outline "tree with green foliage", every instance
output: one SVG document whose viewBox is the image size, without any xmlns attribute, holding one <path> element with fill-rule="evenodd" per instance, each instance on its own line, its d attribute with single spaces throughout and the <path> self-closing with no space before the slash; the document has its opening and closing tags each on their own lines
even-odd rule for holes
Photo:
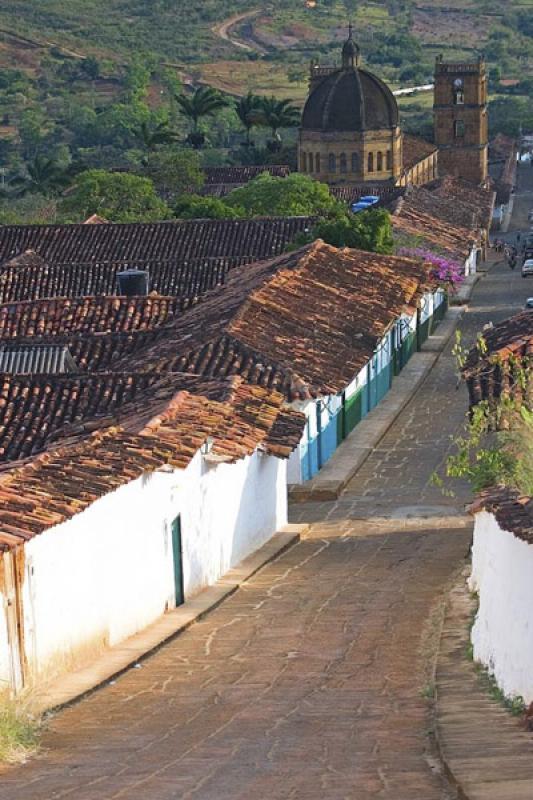
<svg viewBox="0 0 533 800">
<path fill-rule="evenodd" d="M 9 186 L 14 189 L 16 195 L 21 196 L 27 193 L 35 193 L 50 197 L 66 186 L 69 180 L 69 169 L 52 158 L 39 154 L 34 159 L 27 163 L 24 170 L 14 177 Z"/>
<path fill-rule="evenodd" d="M 200 164 L 200 159 L 198 153 L 189 149 L 169 148 L 164 148 L 148 154 L 144 162 L 144 172 L 153 182 L 157 190 L 164 195 L 179 195 L 185 192 L 199 189 L 204 184 L 205 176 Z"/>
<path fill-rule="evenodd" d="M 285 178 L 271 176 L 268 172 L 259 176 L 244 186 L 234 190 L 228 195 L 225 201 L 227 205 L 233 208 L 241 208 L 246 216 L 287 216 L 325 214 L 333 211 L 337 208 L 338 204 L 331 194 L 327 185 L 314 180 L 309 176 L 297 173 L 291 174 Z"/>
<path fill-rule="evenodd" d="M 80 66 L 80 70 L 86 75 L 89 80 L 97 80 L 100 76 L 100 62 L 94 56 L 89 56 L 82 60 Z"/>
<path fill-rule="evenodd" d="M 151 151 L 161 145 L 168 145 L 175 141 L 177 137 L 176 133 L 171 129 L 167 120 L 164 120 L 151 125 L 147 120 L 143 120 L 138 127 L 132 129 L 133 134 L 142 148 L 147 151 Z"/>
<path fill-rule="evenodd" d="M 112 222 L 133 222 L 165 220 L 171 217 L 170 209 L 157 195 L 153 182 L 148 178 L 126 173 L 116 173 L 95 169 L 78 174 L 72 192 L 60 203 L 60 213 L 66 222 L 80 222 L 96 213 Z"/>
<path fill-rule="evenodd" d="M 260 119 L 262 124 L 270 129 L 271 135 L 271 139 L 267 146 L 272 150 L 277 150 L 281 149 L 281 137 L 279 131 L 284 128 L 296 127 L 300 124 L 301 118 L 301 113 L 299 109 L 293 105 L 291 100 L 287 99 L 280 100 L 273 96 L 262 98 Z"/>
<path fill-rule="evenodd" d="M 235 219 L 244 216 L 244 209 L 230 207 L 221 199 L 213 197 L 204 197 L 192 194 L 180 197 L 174 206 L 174 213 L 177 218 L 182 219 Z"/>
<path fill-rule="evenodd" d="M 228 100 L 217 90 L 208 86 L 203 86 L 198 88 L 191 94 L 183 93 L 176 95 L 176 100 L 183 115 L 187 117 L 191 124 L 192 129 L 189 135 L 188 140 L 194 147 L 199 148 L 205 143 L 205 135 L 199 131 L 199 123 L 202 118 L 214 116 L 216 112 L 228 105 Z"/>
<path fill-rule="evenodd" d="M 356 214 L 347 211 L 330 219 L 321 219 L 313 229 L 312 234 L 313 238 L 319 238 L 336 247 L 347 247 L 385 254 L 391 254 L 393 250 L 393 242 L 392 227 L 389 213 L 384 209 L 370 209 Z"/>
<path fill-rule="evenodd" d="M 251 146 L 251 131 L 253 127 L 259 125 L 262 119 L 262 102 L 260 97 L 248 91 L 248 94 L 240 98 L 235 104 L 235 110 L 240 121 L 246 132 L 246 143 L 247 148 Z"/>
</svg>

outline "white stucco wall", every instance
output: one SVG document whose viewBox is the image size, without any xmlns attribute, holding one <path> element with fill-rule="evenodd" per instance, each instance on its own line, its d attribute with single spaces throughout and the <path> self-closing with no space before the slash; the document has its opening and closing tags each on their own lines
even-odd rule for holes
<svg viewBox="0 0 533 800">
<path fill-rule="evenodd" d="M 0 693 L 4 690 L 9 689 L 10 681 L 10 674 L 9 651 L 7 631 L 6 609 L 5 607 L 6 599 L 0 590 Z M 2 558 L 2 554 L 0 552 L 0 562 Z"/>
<path fill-rule="evenodd" d="M 34 672 L 55 674 L 87 660 L 108 645 L 113 645 L 145 627 L 174 605 L 175 596 L 171 523 L 177 516 L 181 516 L 185 598 L 189 597 L 206 585 L 214 582 L 233 565 L 260 546 L 287 521 L 286 461 L 258 453 L 232 464 L 208 465 L 198 452 L 186 470 L 148 474 L 99 499 L 82 513 L 32 539 L 25 547 L 26 563 L 23 593 L 26 655 Z M 0 680 L 8 677 L 4 663 L 7 650 L 2 638 L 2 623 L 0 619 Z"/>
<path fill-rule="evenodd" d="M 484 664 L 494 676 L 499 686 L 508 697 L 522 696 L 527 704 L 533 701 L 533 546 L 519 539 L 509 532 L 501 529 L 495 517 L 487 512 L 476 513 L 472 557 L 472 574 L 469 587 L 479 593 L 479 610 L 472 632 L 474 658 Z"/>
</svg>

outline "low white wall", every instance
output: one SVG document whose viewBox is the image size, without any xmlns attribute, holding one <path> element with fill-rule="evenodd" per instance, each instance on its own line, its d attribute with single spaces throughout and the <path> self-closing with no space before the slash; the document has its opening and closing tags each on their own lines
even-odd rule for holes
<svg viewBox="0 0 533 800">
<path fill-rule="evenodd" d="M 106 646 L 115 644 L 145 627 L 174 605 L 175 595 L 171 522 L 180 514 L 181 522 L 185 598 L 189 597 L 206 585 L 214 582 L 231 567 L 262 544 L 287 521 L 286 461 L 258 453 L 232 464 L 207 465 L 199 452 L 185 470 L 150 473 L 99 499 L 82 513 L 32 539 L 25 547 L 26 562 L 23 594 L 25 646 L 28 662 L 34 673 L 56 674 L 93 657 Z M 7 650 L 2 637 L 3 620 L 0 620 L 0 679 L 7 678 L 4 663 Z"/>
<path fill-rule="evenodd" d="M 508 697 L 522 696 L 527 704 L 533 701 L 533 546 L 519 539 L 509 532 L 501 529 L 493 514 L 486 512 L 476 513 L 472 557 L 472 574 L 469 587 L 479 593 L 479 611 L 471 633 L 475 659 L 485 665 L 494 676 L 499 686 Z"/>
<path fill-rule="evenodd" d="M 0 692 L 10 689 L 10 671 L 9 650 L 7 629 L 6 608 L 6 599 L 0 588 Z M 0 551 L 0 572 L 2 568 L 2 554 Z"/>
</svg>

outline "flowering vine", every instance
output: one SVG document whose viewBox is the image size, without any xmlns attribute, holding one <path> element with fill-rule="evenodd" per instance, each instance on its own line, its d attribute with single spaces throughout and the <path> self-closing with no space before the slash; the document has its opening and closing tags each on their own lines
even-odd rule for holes
<svg viewBox="0 0 533 800">
<path fill-rule="evenodd" d="M 444 285 L 454 293 L 464 280 L 464 269 L 460 263 L 423 248 L 416 248 L 403 247 L 398 252 L 399 255 L 412 258 L 417 258 L 422 259 L 432 265 L 431 277 L 436 280 L 439 284 Z"/>
</svg>

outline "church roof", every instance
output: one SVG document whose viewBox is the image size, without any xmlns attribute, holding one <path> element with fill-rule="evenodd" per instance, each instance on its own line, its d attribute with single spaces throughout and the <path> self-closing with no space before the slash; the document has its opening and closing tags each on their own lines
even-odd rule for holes
<svg viewBox="0 0 533 800">
<path fill-rule="evenodd" d="M 398 125 L 399 115 L 397 103 L 391 91 L 381 79 L 359 66 L 360 58 L 360 49 L 352 37 L 352 25 L 349 26 L 349 37 L 342 48 L 342 65 L 340 69 L 327 70 L 327 74 L 311 92 L 304 108 L 302 119 L 302 129 L 326 132 L 333 132 L 393 129 Z"/>
</svg>

